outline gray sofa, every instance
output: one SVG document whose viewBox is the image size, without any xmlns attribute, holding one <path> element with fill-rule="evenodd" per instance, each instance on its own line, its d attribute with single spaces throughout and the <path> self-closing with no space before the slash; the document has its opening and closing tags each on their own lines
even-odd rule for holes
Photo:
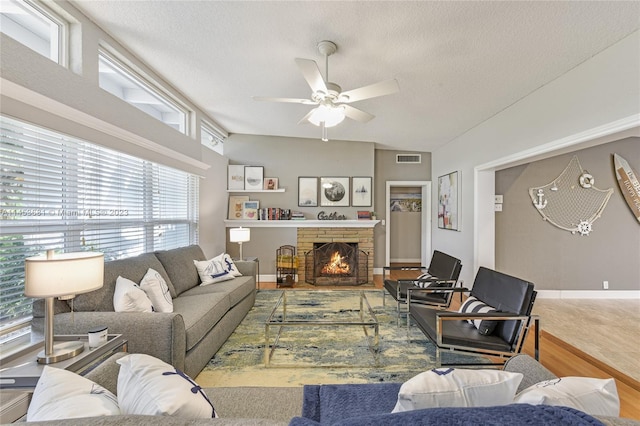
<svg viewBox="0 0 640 426">
<path fill-rule="evenodd" d="M 190 419 L 169 417 L 126 415 L 92 418 L 71 419 L 45 422 L 34 422 L 33 425 L 72 426 L 89 424 L 94 425 L 118 425 L 122 426 L 153 425 L 171 426 L 177 425 L 282 425 L 295 424 L 300 415 L 309 416 L 314 407 L 309 395 L 316 394 L 318 386 L 299 387 L 226 387 L 204 388 L 205 392 L 215 407 L 220 419 Z M 389 413 L 395 404 L 399 383 L 374 383 L 376 384 L 340 385 L 324 385 L 320 387 L 336 388 L 341 395 L 341 400 L 347 408 L 346 412 L 341 414 L 331 413 L 345 420 L 371 414 Z M 517 355 L 508 360 L 502 368 L 507 371 L 522 373 L 524 377 L 518 388 L 518 392 L 540 381 L 556 378 L 556 376 L 528 355 Z M 86 375 L 88 379 L 92 380 L 116 394 L 118 373 L 120 366 L 115 361 L 126 354 L 117 353 Z M 617 426 L 639 426 L 640 422 L 623 418 L 598 416 L 597 419 L 606 425 Z M 368 425 L 388 424 L 388 418 L 382 422 L 372 420 L 362 423 Z M 555 424 L 529 418 L 526 424 Z M 440 424 L 424 420 L 421 424 Z M 491 424 L 505 424 L 496 419 Z M 474 424 L 464 423 L 448 422 L 448 424 Z M 397 390 L 389 392 L 395 385 Z M 320 412 L 313 413 L 322 416 Z"/>
<path fill-rule="evenodd" d="M 128 352 L 133 353 L 146 353 L 169 363 L 194 378 L 199 373 L 231 334 L 253 306 L 255 301 L 255 262 L 235 262 L 238 269 L 244 276 L 205 286 L 198 286 L 201 282 L 193 260 L 207 260 L 200 246 L 189 246 L 170 250 L 143 254 L 135 257 L 105 262 L 104 284 L 101 289 L 77 296 L 73 301 L 73 314 L 71 310 L 71 302 L 56 300 L 54 305 L 55 319 L 55 334 L 85 334 L 90 329 L 97 326 L 107 326 L 110 334 L 123 334 L 128 341 Z M 150 267 L 160 273 L 166 281 L 173 300 L 174 313 L 160 313 L 114 312 L 113 297 L 118 275 L 139 283 Z M 33 333 L 42 335 L 44 326 L 44 304 L 42 300 L 35 300 L 33 308 Z"/>
</svg>

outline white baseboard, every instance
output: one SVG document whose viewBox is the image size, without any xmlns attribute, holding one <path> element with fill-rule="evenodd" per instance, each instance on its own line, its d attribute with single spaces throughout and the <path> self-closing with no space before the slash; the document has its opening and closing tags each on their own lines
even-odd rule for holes
<svg viewBox="0 0 640 426">
<path fill-rule="evenodd" d="M 640 290 L 539 290 L 536 298 L 553 299 L 640 299 Z"/>
</svg>

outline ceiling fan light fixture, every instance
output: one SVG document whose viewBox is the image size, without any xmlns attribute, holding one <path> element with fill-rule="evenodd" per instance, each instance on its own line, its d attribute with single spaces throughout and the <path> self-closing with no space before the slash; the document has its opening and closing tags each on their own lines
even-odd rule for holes
<svg viewBox="0 0 640 426">
<path fill-rule="evenodd" d="M 333 127 L 341 123 L 345 118 L 345 112 L 343 106 L 327 105 L 323 104 L 314 109 L 308 119 L 309 122 L 317 126 L 320 126 L 323 121 L 325 127 Z"/>
</svg>

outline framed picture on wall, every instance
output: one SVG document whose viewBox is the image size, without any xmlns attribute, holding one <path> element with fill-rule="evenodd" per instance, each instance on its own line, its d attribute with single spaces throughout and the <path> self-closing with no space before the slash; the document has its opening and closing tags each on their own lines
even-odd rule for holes
<svg viewBox="0 0 640 426">
<path fill-rule="evenodd" d="M 228 184 L 227 188 L 230 190 L 244 190 L 245 181 L 245 165 L 228 165 Z"/>
<path fill-rule="evenodd" d="M 229 195 L 228 220 L 239 220 L 243 219 L 243 202 L 249 201 L 249 196 Z"/>
<path fill-rule="evenodd" d="M 244 171 L 245 176 L 244 183 L 244 190 L 262 190 L 263 188 L 264 168 L 261 166 L 245 166 Z"/>
<path fill-rule="evenodd" d="M 298 177 L 298 206 L 303 207 L 318 207 L 318 177 Z"/>
<path fill-rule="evenodd" d="M 250 201 L 243 201 L 243 219 L 248 220 L 258 220 L 259 201 Z"/>
<path fill-rule="evenodd" d="M 363 207 L 372 206 L 372 177 L 352 177 L 351 188 L 351 205 L 355 207 Z"/>
<path fill-rule="evenodd" d="M 459 231 L 460 209 L 460 171 L 455 171 L 448 174 L 438 177 L 438 228 Z"/>
<path fill-rule="evenodd" d="M 278 178 L 264 178 L 263 189 L 266 190 L 277 190 L 278 188 Z"/>
<path fill-rule="evenodd" d="M 321 206 L 349 206 L 350 193 L 349 178 L 347 177 L 321 177 L 320 182 L 320 194 Z"/>
</svg>

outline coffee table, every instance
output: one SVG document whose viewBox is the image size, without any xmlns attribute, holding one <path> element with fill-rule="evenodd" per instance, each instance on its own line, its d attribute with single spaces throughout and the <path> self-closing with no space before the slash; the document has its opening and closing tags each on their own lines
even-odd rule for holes
<svg viewBox="0 0 640 426">
<path fill-rule="evenodd" d="M 294 330 L 303 327 L 335 327 L 339 328 L 352 327 L 362 327 L 369 350 L 373 357 L 375 365 L 379 365 L 378 359 L 379 345 L 379 322 L 367 298 L 365 290 L 359 293 L 359 309 L 351 316 L 347 316 L 338 320 L 327 320 L 318 315 L 314 315 L 314 306 L 309 306 L 303 317 L 287 317 L 287 309 L 290 299 L 294 300 L 299 290 L 283 290 L 265 323 L 265 338 L 264 363 L 266 367 L 272 366 L 272 358 L 284 329 L 288 328 Z M 353 365 L 323 365 L 319 363 L 313 365 L 320 367 L 350 367 Z M 278 367 L 299 367 L 300 365 L 278 365 Z M 272 343 L 272 328 L 277 328 Z M 369 335 L 372 328 L 374 333 Z M 317 292 L 320 297 L 321 292 Z"/>
</svg>

